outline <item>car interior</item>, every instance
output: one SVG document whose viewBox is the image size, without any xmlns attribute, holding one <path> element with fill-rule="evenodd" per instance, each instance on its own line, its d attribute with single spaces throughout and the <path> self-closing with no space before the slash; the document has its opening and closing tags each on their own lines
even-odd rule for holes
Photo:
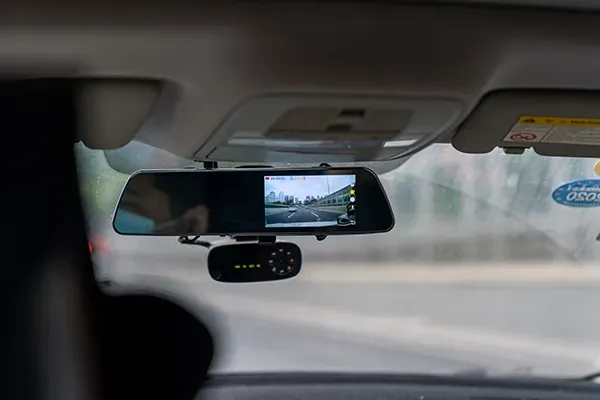
<svg viewBox="0 0 600 400">
<path fill-rule="evenodd" d="M 550 377 L 511 375 L 493 376 L 480 371 L 452 374 L 302 371 L 215 373 L 213 362 L 230 344 L 213 309 L 168 285 L 119 285 L 98 279 L 94 271 L 97 249 L 105 250 L 91 232 L 82 201 L 74 145 L 104 152 L 111 167 L 129 175 L 115 204 L 110 227 L 122 236 L 166 236 L 183 248 L 207 248 L 206 273 L 219 285 L 284 285 L 308 272 L 309 254 L 304 238 L 317 247 L 333 238 L 383 234 L 404 229 L 383 176 L 437 143 L 450 147 L 466 157 L 498 151 L 513 158 L 530 151 L 545 158 L 600 159 L 600 2 L 579 0 L 329 1 L 111 2 L 66 3 L 29 0 L 3 8 L 0 18 L 0 54 L 4 73 L 0 77 L 0 111 L 6 133 L 5 214 L 10 229 L 0 245 L 5 256 L 1 293 L 0 387 L 6 399 L 195 399 L 497 399 L 597 399 L 600 395 L 597 374 Z M 589 178 L 560 185 L 550 196 L 563 207 L 588 208 L 600 206 L 600 179 Z M 164 155 L 143 162 L 127 149 L 148 145 Z M 311 188 L 316 196 L 288 195 L 298 188 Z M 357 318 L 355 325 L 369 324 Z"/>
</svg>

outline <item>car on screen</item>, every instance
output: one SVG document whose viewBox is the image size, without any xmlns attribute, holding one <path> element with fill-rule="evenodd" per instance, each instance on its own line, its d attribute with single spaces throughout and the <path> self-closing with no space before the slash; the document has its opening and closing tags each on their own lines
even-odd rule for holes
<svg viewBox="0 0 600 400">
<path fill-rule="evenodd" d="M 289 208 L 288 206 L 288 211 L 291 212 L 297 212 L 298 210 L 298 208 L 294 206 L 290 206 Z"/>
</svg>

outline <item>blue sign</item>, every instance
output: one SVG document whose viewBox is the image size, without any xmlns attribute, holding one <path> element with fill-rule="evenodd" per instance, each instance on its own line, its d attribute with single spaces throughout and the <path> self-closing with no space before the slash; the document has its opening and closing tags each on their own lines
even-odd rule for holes
<svg viewBox="0 0 600 400">
<path fill-rule="evenodd" d="M 583 179 L 564 184 L 554 190 L 552 194 L 553 200 L 559 204 L 571 207 L 587 208 L 590 207 L 600 207 L 600 179 Z"/>
</svg>

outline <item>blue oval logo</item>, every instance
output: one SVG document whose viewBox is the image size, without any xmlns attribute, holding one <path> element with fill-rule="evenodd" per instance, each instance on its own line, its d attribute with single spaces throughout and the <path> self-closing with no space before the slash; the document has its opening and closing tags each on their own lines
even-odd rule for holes
<svg viewBox="0 0 600 400">
<path fill-rule="evenodd" d="M 559 204 L 571 207 L 578 207 L 583 208 L 600 206 L 600 179 L 587 179 L 583 180 L 578 180 L 564 184 L 554 190 L 552 194 L 553 200 Z"/>
</svg>

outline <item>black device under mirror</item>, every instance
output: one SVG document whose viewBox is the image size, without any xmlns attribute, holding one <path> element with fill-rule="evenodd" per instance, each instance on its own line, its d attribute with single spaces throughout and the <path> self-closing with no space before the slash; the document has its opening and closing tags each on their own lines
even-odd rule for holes
<svg viewBox="0 0 600 400">
<path fill-rule="evenodd" d="M 165 171 L 141 171 L 132 175 L 124 188 L 114 216 L 113 225 L 116 232 L 127 235 L 182 236 L 189 235 L 331 235 L 364 234 L 390 231 L 394 224 L 394 218 L 387 197 L 377 176 L 368 168 L 327 168 L 283 169 L 187 170 Z"/>
<path fill-rule="evenodd" d="M 300 271 L 302 260 L 300 248 L 296 244 L 287 242 L 279 242 L 269 243 L 256 242 L 252 243 L 239 243 L 217 246 L 210 250 L 207 263 L 210 276 L 216 281 L 234 283 L 274 281 L 286 279 L 296 276 Z"/>
</svg>

